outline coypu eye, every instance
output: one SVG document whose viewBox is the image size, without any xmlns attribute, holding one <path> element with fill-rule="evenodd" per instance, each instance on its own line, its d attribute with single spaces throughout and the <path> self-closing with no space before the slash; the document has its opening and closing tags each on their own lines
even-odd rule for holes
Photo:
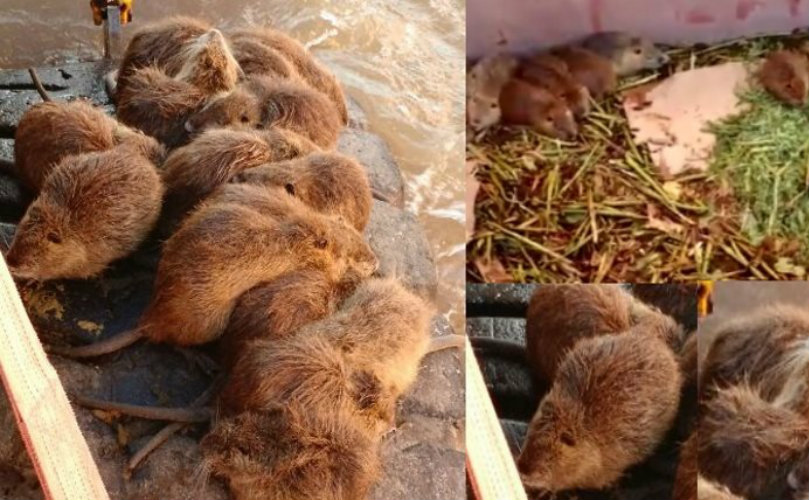
<svg viewBox="0 0 809 500">
<path fill-rule="evenodd" d="M 496 109 L 498 105 L 497 103 L 491 103 L 490 106 L 491 109 Z"/>
<path fill-rule="evenodd" d="M 639 47 L 634 49 L 634 53 L 637 55 L 641 55 L 642 53 L 642 49 Z"/>
<path fill-rule="evenodd" d="M 54 232 L 49 232 L 46 236 L 47 240 L 55 244 L 59 244 L 62 243 L 62 239 L 61 239 L 60 235 Z"/>
<path fill-rule="evenodd" d="M 249 118 L 246 114 L 242 114 L 240 118 L 241 123 L 247 123 L 249 122 Z"/>
<path fill-rule="evenodd" d="M 560 436 L 560 441 L 561 441 L 563 445 L 568 446 L 572 446 L 571 447 L 575 445 L 575 441 L 571 434 L 567 433 L 568 432 L 563 432 Z"/>
<path fill-rule="evenodd" d="M 285 185 L 285 189 L 287 193 L 293 196 L 295 195 L 295 188 L 293 184 L 289 183 L 288 183 Z"/>
<path fill-rule="evenodd" d="M 322 249 L 326 248 L 328 243 L 327 239 L 323 238 L 321 238 L 315 241 L 315 247 L 321 249 Z"/>
</svg>

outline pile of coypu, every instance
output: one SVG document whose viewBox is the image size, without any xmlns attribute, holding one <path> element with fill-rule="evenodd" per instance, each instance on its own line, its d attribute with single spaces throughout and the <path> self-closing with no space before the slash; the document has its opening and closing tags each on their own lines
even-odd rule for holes
<svg viewBox="0 0 809 500">
<path fill-rule="evenodd" d="M 691 395 L 696 393 L 696 328 L 698 289 L 690 285 L 651 285 L 628 288 L 618 285 L 540 285 L 534 290 L 527 308 L 524 343 L 474 336 L 471 342 L 487 364 L 494 358 L 517 361 L 527 366 L 533 379 L 533 388 L 541 398 L 528 424 L 522 444 L 513 447 L 517 468 L 530 498 L 575 498 L 579 499 L 630 498 L 669 498 L 674 485 L 678 444 L 687 437 L 696 412 Z"/>
<path fill-rule="evenodd" d="M 348 120 L 346 102 L 336 78 L 291 37 L 269 28 L 248 28 L 224 34 L 201 20 L 174 17 L 137 31 L 110 86 L 116 105 L 116 119 L 86 102 L 45 102 L 31 107 L 20 120 L 15 137 L 15 173 L 36 195 L 21 221 L 5 258 L 16 279 L 38 281 L 96 277 L 112 263 L 131 254 L 153 236 L 163 241 L 151 299 L 136 328 L 106 340 L 83 346 L 47 346 L 51 353 L 73 358 L 93 358 L 144 340 L 186 348 L 216 341 L 222 375 L 210 392 L 219 394 L 211 405 L 204 396 L 191 408 L 139 408 L 74 396 L 74 402 L 161 420 L 189 422 L 214 420 L 201 444 L 204 472 L 224 479 L 237 499 L 364 499 L 379 470 L 379 443 L 393 424 L 396 402 L 414 383 L 421 360 L 428 352 L 459 345 L 458 337 L 430 340 L 431 305 L 391 277 L 376 276 L 378 259 L 362 236 L 375 196 L 363 167 L 354 159 L 334 151 L 338 135 Z"/>
</svg>

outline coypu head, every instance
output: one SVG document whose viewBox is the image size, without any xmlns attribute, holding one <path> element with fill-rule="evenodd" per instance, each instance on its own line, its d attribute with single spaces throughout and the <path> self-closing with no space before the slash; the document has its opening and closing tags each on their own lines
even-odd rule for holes
<svg viewBox="0 0 809 500">
<path fill-rule="evenodd" d="M 338 153 L 315 153 L 304 157 L 281 162 L 272 163 L 246 170 L 231 177 L 230 182 L 255 184 L 281 187 L 310 207 L 322 213 L 344 217 L 356 229 L 361 232 L 368 223 L 371 205 L 371 191 L 367 175 L 364 170 L 355 160 Z"/>
<path fill-rule="evenodd" d="M 374 274 L 379 266 L 379 261 L 374 252 L 364 238 L 362 234 L 349 225 L 340 217 L 326 217 L 330 229 L 329 233 L 332 235 L 331 248 L 336 260 L 344 260 L 346 264 L 341 281 L 344 286 L 349 283 L 358 283 Z"/>
<path fill-rule="evenodd" d="M 479 95 L 472 95 L 467 100 L 466 108 L 467 110 L 467 120 L 471 128 L 476 132 L 484 130 L 497 124 L 501 118 L 501 110 L 500 105 L 496 96 Z"/>
<path fill-rule="evenodd" d="M 565 140 L 573 140 L 578 134 L 578 126 L 572 111 L 564 100 L 560 99 L 545 89 L 518 79 L 511 79 L 504 86 L 500 94 L 499 100 L 504 122 L 516 125 L 529 125 L 545 135 Z"/>
<path fill-rule="evenodd" d="M 532 117 L 531 121 L 531 125 L 545 135 L 565 140 L 573 140 L 578 134 L 578 127 L 573 113 L 563 100 L 556 100 L 555 102 L 549 103 L 535 102 L 531 108 Z"/>
<path fill-rule="evenodd" d="M 590 485 L 600 485 L 598 475 L 602 465 L 602 457 L 599 447 L 589 439 L 585 423 L 586 410 L 580 401 L 557 392 L 555 387 L 542 401 L 537 412 L 531 421 L 517 464 L 523 482 L 528 488 L 554 491 L 558 491 Z"/>
<path fill-rule="evenodd" d="M 235 88 L 239 79 L 243 78 L 244 74 L 232 53 L 227 41 L 220 31 L 216 29 L 212 29 L 198 37 L 184 48 L 183 58 L 185 62 L 175 78 L 189 83 L 208 93 L 226 92 Z"/>
<path fill-rule="evenodd" d="M 200 110 L 192 115 L 185 123 L 185 128 L 188 133 L 195 134 L 211 128 L 222 127 L 233 127 L 256 128 L 260 125 L 262 117 L 262 104 L 260 99 L 244 85 L 240 85 L 232 91 L 215 96 Z"/>
<path fill-rule="evenodd" d="M 670 62 L 669 56 L 658 48 L 648 39 L 641 37 L 626 35 L 624 33 L 625 37 L 618 40 L 625 48 L 616 52 L 613 58 L 613 63 L 617 76 L 628 76 L 643 70 L 651 70 L 658 69 Z"/>
<path fill-rule="evenodd" d="M 317 413 L 292 405 L 274 406 L 260 412 L 246 412 L 234 417 L 219 420 L 201 442 L 205 471 L 227 480 L 234 497 L 244 500 L 355 500 L 366 497 L 380 470 L 377 439 L 355 423 L 351 416 L 343 414 L 336 408 Z"/>
</svg>

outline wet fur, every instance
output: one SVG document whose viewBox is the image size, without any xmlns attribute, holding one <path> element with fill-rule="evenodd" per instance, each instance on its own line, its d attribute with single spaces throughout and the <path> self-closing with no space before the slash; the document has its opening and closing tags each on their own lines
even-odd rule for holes
<svg viewBox="0 0 809 500">
<path fill-rule="evenodd" d="M 299 78 L 294 66 L 283 56 L 268 45 L 256 39 L 245 36 L 233 38 L 231 42 L 233 54 L 246 76 L 268 76 L 284 79 L 293 78 Z"/>
</svg>

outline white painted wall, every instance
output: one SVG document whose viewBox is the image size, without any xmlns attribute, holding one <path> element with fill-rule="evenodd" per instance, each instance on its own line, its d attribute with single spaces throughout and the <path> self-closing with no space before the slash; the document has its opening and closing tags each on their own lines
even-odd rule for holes
<svg viewBox="0 0 809 500">
<path fill-rule="evenodd" d="M 757 34 L 787 33 L 796 28 L 809 27 L 809 0 L 467 0 L 467 54 L 471 59 L 498 50 L 523 51 L 534 48 L 567 42 L 597 31 L 618 30 L 639 34 L 661 43 L 684 43 L 709 42 Z"/>
</svg>

